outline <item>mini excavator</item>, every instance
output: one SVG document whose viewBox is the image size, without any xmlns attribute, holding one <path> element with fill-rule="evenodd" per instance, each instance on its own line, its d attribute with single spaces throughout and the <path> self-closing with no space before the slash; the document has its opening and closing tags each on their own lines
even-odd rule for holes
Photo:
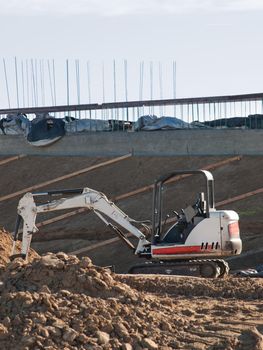
<svg viewBox="0 0 263 350">
<path fill-rule="evenodd" d="M 155 274 L 186 275 L 210 278 L 222 277 L 228 274 L 229 268 L 227 262 L 222 258 L 240 254 L 242 249 L 242 243 L 239 230 L 239 215 L 233 210 L 216 210 L 214 198 L 214 180 L 212 174 L 205 170 L 179 170 L 161 177 L 155 182 L 153 192 L 153 202 L 151 227 L 147 226 L 145 221 L 137 221 L 130 218 L 102 193 L 89 188 L 60 190 L 32 193 L 27 193 L 20 199 L 17 210 L 18 214 L 14 234 L 14 239 L 11 258 L 20 257 L 26 259 L 30 246 L 32 235 L 38 231 L 35 223 L 37 214 L 46 212 L 83 207 L 94 213 L 126 243 L 138 257 L 142 257 L 147 259 L 144 263 L 138 264 L 132 267 L 129 272 L 136 274 Z M 176 219 L 167 229 L 167 220 L 163 220 L 163 192 L 164 184 L 179 176 L 190 176 L 193 175 L 201 175 L 205 181 L 205 191 L 198 194 L 196 202 L 182 210 L 180 214 L 174 211 Z M 18 239 L 20 222 L 23 221 L 21 253 L 17 254 L 16 243 Z M 136 248 L 128 238 L 127 231 L 139 240 Z M 49 201 L 37 204 L 35 199 L 48 195 Z M 55 200 L 49 197 L 60 196 L 61 198 Z M 147 236 L 147 231 L 151 233 L 151 240 Z"/>
</svg>

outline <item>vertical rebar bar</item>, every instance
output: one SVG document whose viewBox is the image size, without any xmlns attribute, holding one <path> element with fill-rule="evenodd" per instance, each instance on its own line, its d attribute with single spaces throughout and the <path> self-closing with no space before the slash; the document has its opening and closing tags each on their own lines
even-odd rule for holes
<svg viewBox="0 0 263 350">
<path fill-rule="evenodd" d="M 38 106 L 38 68 L 37 59 L 35 59 L 34 67 L 35 73 L 35 90 L 36 102 L 36 106 Z"/>
<path fill-rule="evenodd" d="M 57 102 L 55 101 L 57 100 L 56 97 L 56 76 L 55 65 L 55 61 L 53 58 L 52 62 L 53 74 L 53 84 L 54 94 L 53 92 L 54 100 L 54 101 L 55 106 Z"/>
<path fill-rule="evenodd" d="M 32 105 L 37 106 L 36 94 L 35 77 L 34 66 L 34 62 L 32 58 L 31 60 L 31 69 L 32 85 Z"/>
<path fill-rule="evenodd" d="M 30 102 L 29 89 L 29 72 L 28 63 L 28 59 L 26 59 L 26 82 L 27 90 L 26 88 L 27 92 L 27 103 L 28 107 L 30 106 Z"/>
<path fill-rule="evenodd" d="M 159 87 L 160 99 L 163 99 L 163 89 L 162 74 L 162 66 L 160 61 L 159 63 Z M 160 106 L 160 117 L 163 116 L 163 108 L 164 107 Z"/>
<path fill-rule="evenodd" d="M 48 58 L 47 62 L 48 68 L 49 81 L 50 87 L 50 92 L 52 104 L 55 105 L 55 101 L 53 91 L 52 80 L 51 75 L 51 71 L 50 62 Z M 69 105 L 69 102 L 68 97 L 67 97 L 67 101 Z M 67 83 L 68 81 L 68 72 L 67 74 Z M 68 89 L 67 90 L 67 95 L 68 96 Z"/>
<path fill-rule="evenodd" d="M 153 100 L 153 63 L 151 60 L 150 65 L 150 99 Z M 154 113 L 154 108 L 153 106 L 149 108 L 149 114 L 153 115 Z"/>
<path fill-rule="evenodd" d="M 5 77 L 6 89 L 8 101 L 9 108 L 11 108 L 10 103 L 10 99 L 9 88 L 7 74 L 5 59 L 3 57 L 3 64 Z"/>
<path fill-rule="evenodd" d="M 67 105 L 69 105 L 70 101 L 70 95 L 69 97 L 70 92 L 69 83 L 69 61 L 70 60 L 66 59 L 66 74 L 67 90 Z"/>
<path fill-rule="evenodd" d="M 172 76 L 173 78 L 173 99 L 176 99 L 176 63 L 177 62 L 173 61 L 173 68 L 172 66 L 173 70 L 172 70 L 173 72 Z M 174 105 L 174 115 L 176 118 L 176 105 Z"/>
<path fill-rule="evenodd" d="M 41 92 L 42 104 L 44 107 L 45 103 L 45 95 L 44 78 L 44 68 L 43 61 L 41 60 L 39 61 L 40 67 L 40 80 Z"/>
<path fill-rule="evenodd" d="M 91 103 L 91 80 L 90 67 L 90 63 L 88 60 L 87 65 L 87 73 L 88 89 L 88 99 L 90 105 Z M 89 110 L 89 116 L 91 120 L 91 110 Z M 91 123 L 90 126 L 91 128 Z"/>
<path fill-rule="evenodd" d="M 113 87 L 114 97 L 114 101 L 115 103 L 117 98 L 116 85 L 116 62 L 114 58 L 113 63 Z M 115 118 L 116 120 L 117 115 L 117 111 L 115 108 L 114 112 Z"/>
<path fill-rule="evenodd" d="M 125 90 L 125 100 L 127 103 L 128 99 L 128 68 L 127 61 L 125 58 L 124 63 L 124 74 Z M 130 109 L 126 108 L 126 120 L 129 121 L 129 110 Z"/>
<path fill-rule="evenodd" d="M 22 59 L 21 63 L 21 67 L 22 83 L 22 95 L 23 103 L 23 107 L 25 107 L 25 90 L 24 75 L 24 64 Z"/>
<path fill-rule="evenodd" d="M 18 109 L 20 107 L 19 98 L 19 88 L 18 83 L 19 85 L 18 80 L 18 70 L 17 63 L 17 59 L 15 56 L 14 60 L 15 64 L 15 70 L 16 86 L 16 91 L 17 105 Z"/>
<path fill-rule="evenodd" d="M 76 80 L 76 84 L 77 100 L 79 106 L 80 104 L 80 81 L 79 64 L 79 60 L 75 60 L 75 66 Z M 80 119 L 81 115 L 80 110 L 78 114 L 78 115 Z"/>
<path fill-rule="evenodd" d="M 105 71 L 104 62 L 102 62 L 102 102 L 105 103 Z M 103 109 L 102 114 L 103 119 L 106 119 L 106 115 L 107 111 L 105 109 L 104 111 Z"/>
<path fill-rule="evenodd" d="M 192 118 L 191 118 L 193 123 L 194 119 L 194 103 L 192 103 L 191 107 L 192 105 Z"/>
<path fill-rule="evenodd" d="M 181 103 L 180 107 L 180 111 L 181 117 L 180 117 L 183 122 L 184 120 L 184 115 L 183 110 L 184 112 L 183 107 L 183 106 Z"/>
<path fill-rule="evenodd" d="M 142 101 L 143 99 L 143 93 L 144 77 L 144 61 L 141 61 L 140 64 L 140 71 L 139 88 L 139 100 Z M 141 112 L 142 110 L 141 114 L 145 115 L 144 114 L 144 107 L 140 108 Z"/>
<path fill-rule="evenodd" d="M 216 119 L 216 104 L 214 101 L 214 109 L 213 107 L 214 111 L 214 122 Z M 210 125 L 211 125 L 211 124 L 210 123 Z"/>
</svg>

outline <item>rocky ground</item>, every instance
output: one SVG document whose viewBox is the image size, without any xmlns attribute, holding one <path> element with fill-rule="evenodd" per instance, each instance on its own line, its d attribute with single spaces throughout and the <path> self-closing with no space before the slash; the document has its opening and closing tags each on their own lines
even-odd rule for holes
<svg viewBox="0 0 263 350">
<path fill-rule="evenodd" d="M 18 259 L 12 262 L 7 262 L 11 246 L 11 240 L 7 233 L 2 231 L 0 235 L 1 259 L 2 269 L 0 296 L 0 349 L 11 350 L 43 349 L 47 350 L 60 349 L 68 350 L 101 349 L 145 350 L 158 349 L 164 350 L 179 349 L 255 350 L 263 349 L 263 279 L 258 279 L 229 277 L 225 279 L 207 279 L 184 277 L 148 276 L 144 277 L 114 274 L 109 269 L 95 266 L 88 257 L 79 258 L 63 253 L 49 253 L 41 257 L 32 251 L 28 262 Z"/>
</svg>

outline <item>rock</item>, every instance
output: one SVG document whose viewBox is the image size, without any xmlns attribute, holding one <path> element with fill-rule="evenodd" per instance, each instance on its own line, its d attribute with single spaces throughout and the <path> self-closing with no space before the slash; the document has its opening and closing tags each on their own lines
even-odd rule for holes
<svg viewBox="0 0 263 350">
<path fill-rule="evenodd" d="M 64 262 L 59 259 L 54 255 L 44 255 L 40 260 L 40 265 L 48 267 L 50 267 L 58 269 L 63 269 L 64 265 L 65 265 Z"/>
<path fill-rule="evenodd" d="M 71 292 L 67 290 L 62 290 L 64 289 L 60 290 L 60 293 L 64 296 L 69 297 L 71 294 Z"/>
<path fill-rule="evenodd" d="M 116 349 L 121 350 L 121 342 L 116 338 L 111 338 L 110 341 L 110 343 L 104 347 L 107 347 L 108 345 L 109 349 Z"/>
<path fill-rule="evenodd" d="M 53 323 L 52 322 L 52 326 L 57 328 L 61 329 L 65 328 L 66 325 L 64 321 L 60 319 L 55 319 Z"/>
<path fill-rule="evenodd" d="M 8 335 L 8 330 L 4 325 L 0 323 L 0 340 L 8 338 L 9 334 Z"/>
<path fill-rule="evenodd" d="M 31 345 L 35 344 L 36 340 L 33 336 L 27 335 L 25 336 L 23 336 L 21 340 L 21 342 L 23 345 L 24 346 L 33 346 Z"/>
<path fill-rule="evenodd" d="M 69 327 L 70 328 L 66 328 L 64 332 L 62 337 L 63 339 L 64 340 L 70 343 L 72 343 L 74 341 L 78 334 L 76 331 Z"/>
<path fill-rule="evenodd" d="M 48 293 L 46 294 L 51 294 L 51 292 L 47 285 L 43 285 L 39 290 L 39 292 Z"/>
<path fill-rule="evenodd" d="M 103 280 L 104 278 L 105 284 L 106 282 L 108 286 L 112 286 L 114 284 L 114 280 L 110 273 L 109 272 L 105 272 L 103 275 Z"/>
<path fill-rule="evenodd" d="M 51 298 L 50 294 L 44 293 L 42 293 L 42 300 L 43 304 L 47 306 L 48 308 L 52 308 L 52 305 Z"/>
<path fill-rule="evenodd" d="M 105 323 L 103 327 L 100 328 L 102 328 L 102 332 L 103 331 L 110 334 L 113 330 L 113 327 L 110 321 L 106 323 Z M 110 319 L 110 318 L 111 317 L 107 318 Z"/>
<path fill-rule="evenodd" d="M 158 345 L 152 340 L 148 338 L 144 338 L 141 342 L 142 346 L 149 349 L 149 350 L 153 350 L 158 349 Z"/>
<path fill-rule="evenodd" d="M 71 264 L 77 264 L 79 261 L 78 257 L 75 255 L 68 255 L 67 261 Z"/>
<path fill-rule="evenodd" d="M 79 265 L 80 265 L 80 267 L 86 268 L 92 266 L 92 260 L 88 257 L 82 257 L 82 258 Z"/>
<path fill-rule="evenodd" d="M 47 319 L 44 314 L 38 313 L 38 315 L 37 313 L 33 319 L 34 322 L 37 323 L 45 324 L 47 321 Z"/>
<path fill-rule="evenodd" d="M 161 330 L 166 331 L 171 331 L 172 329 L 171 325 L 167 322 L 166 321 L 162 321 L 160 325 Z"/>
<path fill-rule="evenodd" d="M 136 344 L 134 350 L 145 350 L 143 347 L 138 344 Z"/>
<path fill-rule="evenodd" d="M 77 340 L 81 343 L 86 344 L 88 342 L 89 338 L 88 336 L 87 336 L 83 333 L 82 333 L 78 335 Z"/>
<path fill-rule="evenodd" d="M 47 331 L 50 333 L 51 337 L 60 338 L 62 335 L 62 330 L 59 328 L 51 326 L 46 326 Z"/>
<path fill-rule="evenodd" d="M 108 344 L 108 343 L 110 339 L 110 335 L 108 333 L 100 331 L 98 331 L 96 332 L 96 336 L 98 339 L 98 343 L 101 345 Z"/>
<path fill-rule="evenodd" d="M 107 290 L 108 288 L 107 284 L 102 280 L 100 278 L 94 277 L 93 279 L 93 283 L 96 289 L 97 288 L 99 290 Z"/>
<path fill-rule="evenodd" d="M 129 333 L 127 329 L 123 324 L 124 323 L 117 323 L 113 324 L 113 326 L 114 330 L 117 335 L 118 336 L 122 338 L 129 336 Z"/>
<path fill-rule="evenodd" d="M 63 252 L 58 252 L 57 254 L 56 252 L 56 257 L 60 259 L 62 259 L 66 261 L 68 259 L 68 255 Z"/>
<path fill-rule="evenodd" d="M 16 270 L 25 265 L 26 264 L 25 260 L 24 260 L 21 258 L 16 258 L 14 261 L 10 262 L 7 266 L 7 268 L 9 271 Z"/>
<path fill-rule="evenodd" d="M 7 327 L 10 325 L 11 321 L 9 317 L 7 315 L 3 320 L 3 324 L 6 328 Z"/>
<path fill-rule="evenodd" d="M 39 331 L 38 331 L 40 335 L 41 335 L 45 338 L 48 338 L 49 336 L 49 332 L 47 328 L 45 327 L 41 327 L 43 326 L 39 327 Z"/>
</svg>

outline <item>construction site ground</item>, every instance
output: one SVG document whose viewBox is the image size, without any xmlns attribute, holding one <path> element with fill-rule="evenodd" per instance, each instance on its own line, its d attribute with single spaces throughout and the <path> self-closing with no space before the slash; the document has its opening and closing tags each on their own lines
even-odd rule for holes
<svg viewBox="0 0 263 350">
<path fill-rule="evenodd" d="M 33 186 L 37 192 L 52 189 L 89 187 L 103 192 L 131 217 L 137 220 L 151 219 L 152 199 L 151 185 L 158 176 L 180 169 L 192 169 L 203 168 L 210 169 L 215 179 L 215 197 L 218 208 L 235 210 L 239 213 L 244 252 L 241 256 L 228 260 L 232 269 L 252 267 L 263 262 L 262 234 L 263 222 L 263 202 L 262 179 L 263 157 L 178 157 L 148 158 L 128 156 L 107 164 L 110 159 L 94 158 L 75 158 L 23 157 L 11 160 L 7 157 L 0 159 L 1 174 L 0 193 L 1 226 L 0 241 L 0 349 L 123 349 L 127 350 L 158 349 L 164 350 L 177 349 L 248 349 L 263 349 L 263 319 L 262 314 L 263 280 L 259 278 L 239 278 L 231 276 L 224 279 L 209 279 L 167 276 L 131 276 L 126 274 L 130 266 L 138 261 L 123 243 L 110 232 L 98 218 L 86 210 L 80 213 L 67 211 L 45 214 L 38 217 L 39 232 L 34 235 L 32 246 L 37 252 L 31 252 L 29 262 L 18 260 L 8 262 L 12 242 L 9 234 L 2 229 L 13 232 L 16 216 L 16 208 L 19 198 Z M 188 177 L 168 185 L 165 191 L 165 211 L 171 213 L 173 209 L 179 211 L 195 201 L 196 194 L 202 190 L 202 182 L 197 177 Z M 99 266 L 112 266 L 117 274 Z"/>
<path fill-rule="evenodd" d="M 8 233 L 1 231 L 0 236 L 1 253 L 0 264 L 0 348 L 6 350 L 49 349 L 83 350 L 87 349 L 100 350 L 112 349 L 137 350 L 155 349 L 168 350 L 176 349 L 203 350 L 209 349 L 226 350 L 236 349 L 241 350 L 263 350 L 263 324 L 262 311 L 263 279 L 229 277 L 224 279 L 206 279 L 181 276 L 146 276 L 116 275 L 108 269 L 94 266 L 88 257 L 79 258 L 64 253 L 46 254 L 41 257 L 31 250 L 28 263 L 19 258 L 10 263 L 6 262 L 11 248 L 11 239 Z"/>
</svg>

